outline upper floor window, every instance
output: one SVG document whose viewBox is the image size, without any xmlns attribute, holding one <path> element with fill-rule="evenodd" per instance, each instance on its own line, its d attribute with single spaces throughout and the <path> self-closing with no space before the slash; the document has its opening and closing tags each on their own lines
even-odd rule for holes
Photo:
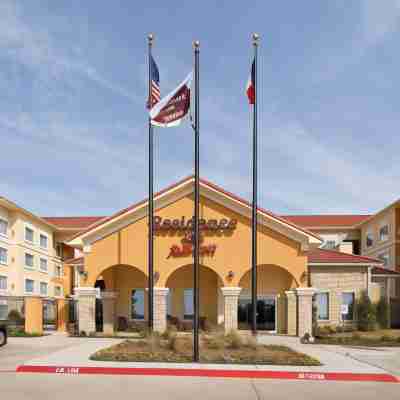
<svg viewBox="0 0 400 400">
<path fill-rule="evenodd" d="M 7 277 L 5 276 L 0 276 L 0 290 L 7 290 Z"/>
<path fill-rule="evenodd" d="M 366 245 L 367 247 L 371 247 L 373 244 L 373 233 L 370 231 L 368 231 L 366 235 Z"/>
<path fill-rule="evenodd" d="M 60 265 L 56 265 L 55 268 L 55 277 L 60 278 L 61 278 L 63 274 L 62 271 L 62 266 Z"/>
<path fill-rule="evenodd" d="M 380 241 L 385 241 L 389 239 L 389 226 L 386 224 L 381 227 L 379 231 L 379 235 Z"/>
<path fill-rule="evenodd" d="M 34 230 L 28 227 L 25 227 L 25 240 L 31 243 L 35 242 L 34 241 Z"/>
<path fill-rule="evenodd" d="M 44 296 L 47 296 L 48 290 L 48 284 L 45 282 L 40 282 L 40 294 Z"/>
<path fill-rule="evenodd" d="M 25 266 L 30 267 L 28 268 L 33 268 L 34 266 L 34 256 L 32 254 L 26 253 L 25 254 Z"/>
<path fill-rule="evenodd" d="M 8 225 L 8 221 L 4 220 L 5 219 L 0 219 L 0 235 L 7 236 Z"/>
<path fill-rule="evenodd" d="M 8 261 L 8 250 L 0 247 L 0 264 L 7 265 Z"/>
<path fill-rule="evenodd" d="M 48 237 L 46 235 L 42 234 L 40 234 L 40 247 L 44 249 L 47 249 L 48 247 Z"/>
<path fill-rule="evenodd" d="M 44 272 L 47 272 L 48 270 L 48 263 L 47 259 L 43 258 L 40 258 L 40 270 Z"/>
<path fill-rule="evenodd" d="M 33 293 L 34 291 L 34 281 L 30 279 L 25 279 L 25 292 L 28 293 Z"/>
<path fill-rule="evenodd" d="M 387 253 L 382 253 L 378 255 L 378 258 L 383 261 L 383 263 L 384 267 L 388 267 L 389 265 L 390 257 L 389 253 L 385 252 Z"/>
<path fill-rule="evenodd" d="M 336 247 L 336 241 L 334 240 L 327 240 L 324 245 L 324 249 L 335 249 Z"/>
<path fill-rule="evenodd" d="M 62 258 L 63 255 L 62 252 L 63 254 L 62 249 L 62 245 L 61 243 L 57 243 L 56 246 L 56 255 L 61 258 Z"/>
<path fill-rule="evenodd" d="M 62 296 L 62 288 L 59 286 L 55 286 L 54 289 L 54 293 L 56 297 L 58 297 Z"/>
</svg>

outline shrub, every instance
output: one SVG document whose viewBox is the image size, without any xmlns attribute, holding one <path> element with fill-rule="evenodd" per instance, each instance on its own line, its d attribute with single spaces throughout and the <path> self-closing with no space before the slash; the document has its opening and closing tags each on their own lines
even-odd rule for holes
<svg viewBox="0 0 400 400">
<path fill-rule="evenodd" d="M 364 331 L 371 331 L 376 329 L 376 307 L 372 303 L 366 291 L 363 291 L 360 296 L 356 303 L 356 313 L 358 322 L 358 326 L 359 330 Z"/>
<path fill-rule="evenodd" d="M 326 327 L 328 328 L 326 329 L 328 329 L 330 334 L 335 334 L 337 331 L 336 327 L 331 325 L 330 325 Z"/>
<path fill-rule="evenodd" d="M 396 338 L 392 336 L 385 334 L 383 335 L 382 335 L 380 339 L 382 340 L 380 341 L 387 342 L 392 342 L 396 340 Z"/>
<path fill-rule="evenodd" d="M 10 321 L 19 322 L 23 321 L 24 318 L 23 317 L 19 311 L 15 309 L 12 309 L 8 314 L 8 318 Z"/>
<path fill-rule="evenodd" d="M 225 341 L 227 348 L 234 349 L 238 349 L 242 347 L 243 345 L 243 339 L 241 335 L 236 331 L 232 330 L 232 331 L 228 333 L 225 337 Z"/>
<path fill-rule="evenodd" d="M 390 308 L 387 300 L 385 297 L 381 297 L 376 306 L 376 310 L 377 318 L 378 323 L 381 328 L 384 329 L 390 328 Z"/>
<path fill-rule="evenodd" d="M 318 327 L 315 334 L 315 338 L 316 337 L 326 336 L 332 333 L 331 332 L 330 326 L 321 326 L 323 327 Z"/>
<path fill-rule="evenodd" d="M 362 339 L 361 335 L 358 333 L 353 333 L 352 335 L 352 339 L 357 340 L 358 340 Z"/>
<path fill-rule="evenodd" d="M 253 335 L 249 335 L 246 339 L 246 346 L 254 350 L 256 350 L 258 345 L 257 340 Z"/>
<path fill-rule="evenodd" d="M 169 340 L 172 336 L 176 336 L 177 334 L 177 329 L 175 325 L 168 325 L 167 329 L 161 334 L 161 337 L 164 339 Z"/>
<path fill-rule="evenodd" d="M 223 332 L 214 332 L 206 337 L 204 340 L 207 345 L 208 348 L 217 350 L 219 349 L 223 349 L 225 346 L 225 336 Z"/>
</svg>

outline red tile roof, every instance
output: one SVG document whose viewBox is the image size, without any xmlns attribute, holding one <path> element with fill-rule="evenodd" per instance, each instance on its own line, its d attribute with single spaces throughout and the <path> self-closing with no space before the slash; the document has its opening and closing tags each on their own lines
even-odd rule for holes
<svg viewBox="0 0 400 400">
<path fill-rule="evenodd" d="M 344 215 L 281 215 L 281 217 L 298 225 L 307 228 L 330 227 L 352 227 L 362 222 L 370 217 L 372 215 L 349 215 Z"/>
<path fill-rule="evenodd" d="M 78 229 L 76 230 L 84 229 L 106 217 L 103 216 L 83 216 L 81 217 L 43 217 L 43 219 L 61 229 Z"/>
<path fill-rule="evenodd" d="M 368 257 L 357 255 L 350 254 L 337 251 L 333 250 L 321 249 L 312 249 L 307 252 L 308 258 L 308 263 L 337 264 L 381 264 L 384 263 L 380 260 Z"/>
</svg>

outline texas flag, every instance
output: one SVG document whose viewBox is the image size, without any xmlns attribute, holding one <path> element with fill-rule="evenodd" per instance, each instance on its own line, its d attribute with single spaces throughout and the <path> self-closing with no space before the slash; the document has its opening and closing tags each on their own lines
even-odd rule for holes
<svg viewBox="0 0 400 400">
<path fill-rule="evenodd" d="M 255 62 L 253 61 L 252 65 L 251 72 L 250 76 L 249 76 L 246 88 L 246 93 L 249 101 L 250 102 L 248 103 L 253 105 L 255 102 Z"/>
</svg>

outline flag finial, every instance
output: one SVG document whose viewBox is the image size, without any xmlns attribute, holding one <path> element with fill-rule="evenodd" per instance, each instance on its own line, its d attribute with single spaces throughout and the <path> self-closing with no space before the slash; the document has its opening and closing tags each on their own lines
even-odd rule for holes
<svg viewBox="0 0 400 400">
<path fill-rule="evenodd" d="M 252 35 L 253 43 L 254 45 L 258 45 L 258 44 L 260 37 L 257 33 L 253 33 Z"/>
<path fill-rule="evenodd" d="M 197 40 L 193 42 L 193 45 L 194 49 L 199 49 L 200 45 L 200 42 Z"/>
<path fill-rule="evenodd" d="M 148 35 L 148 41 L 150 45 L 152 44 L 154 39 L 154 35 L 151 33 L 149 34 Z"/>
</svg>

